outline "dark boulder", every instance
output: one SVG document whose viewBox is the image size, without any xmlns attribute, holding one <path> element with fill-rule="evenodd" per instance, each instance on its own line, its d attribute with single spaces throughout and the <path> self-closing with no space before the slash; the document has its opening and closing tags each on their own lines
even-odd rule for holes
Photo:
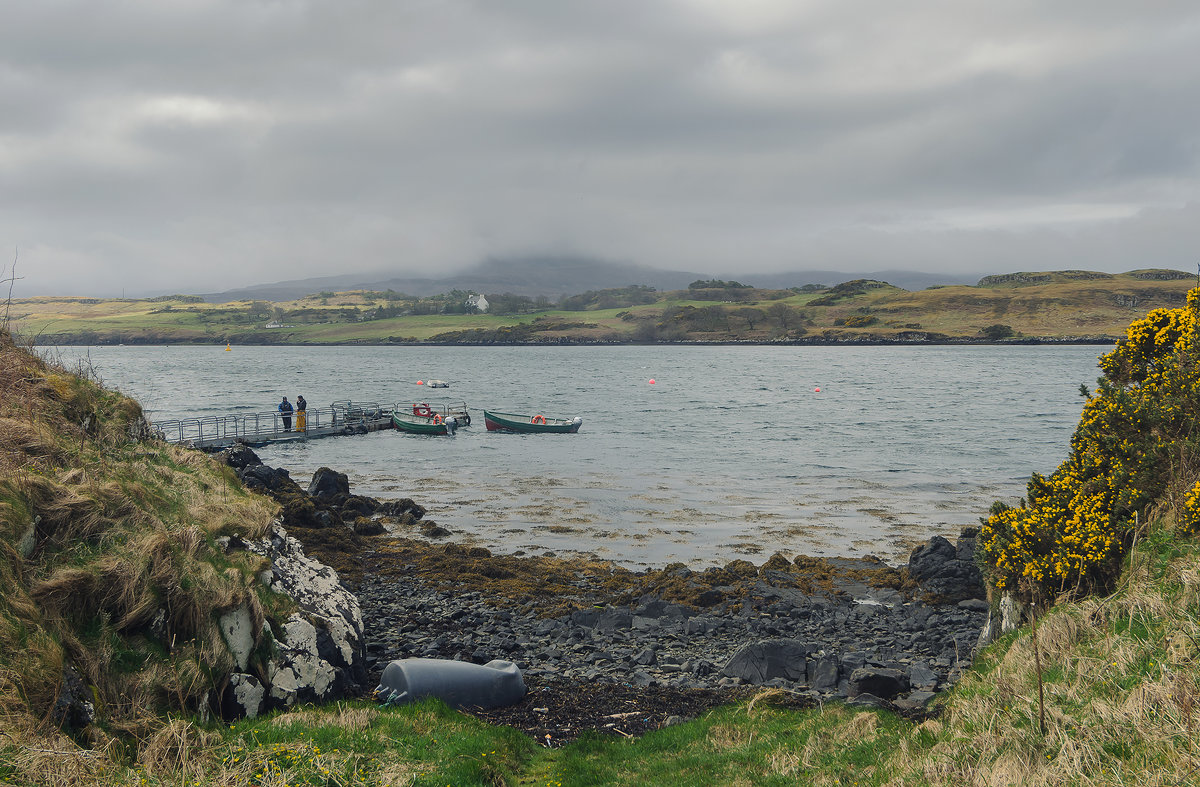
<svg viewBox="0 0 1200 787">
<path fill-rule="evenodd" d="M 808 667 L 808 683 L 811 688 L 820 691 L 832 691 L 837 689 L 839 678 L 839 665 L 837 657 L 832 654 L 825 654 L 809 660 Z"/>
<path fill-rule="evenodd" d="M 969 543 L 970 548 L 964 548 L 962 543 L 957 547 L 942 536 L 934 536 L 927 543 L 915 548 L 911 554 L 908 565 L 908 575 L 929 598 L 944 603 L 952 603 L 972 598 L 985 598 L 982 575 L 974 560 L 974 538 L 966 536 L 961 540 Z"/>
<path fill-rule="evenodd" d="M 413 520 L 419 520 L 426 514 L 426 509 L 409 498 L 403 498 L 395 500 L 379 501 L 378 513 L 399 518 L 409 517 Z"/>
<path fill-rule="evenodd" d="M 359 517 L 355 519 L 353 529 L 356 534 L 362 536 L 367 536 L 380 535 L 386 533 L 386 528 L 380 521 L 370 519 L 366 517 Z"/>
<path fill-rule="evenodd" d="M 430 520 L 422 523 L 420 531 L 425 537 L 434 539 L 443 538 L 450 535 L 452 532 L 433 521 Z"/>
<path fill-rule="evenodd" d="M 745 646 L 731 657 L 721 671 L 726 677 L 739 678 L 748 683 L 762 684 L 776 677 L 796 682 L 804 682 L 807 677 L 807 658 L 814 649 L 811 645 L 796 640 L 776 639 L 763 641 Z"/>
<path fill-rule="evenodd" d="M 633 621 L 633 614 L 628 610 L 613 608 L 606 608 L 600 614 L 595 624 L 595 630 L 603 632 L 610 632 L 625 629 L 631 629 Z"/>
<path fill-rule="evenodd" d="M 654 598 L 643 603 L 634 609 L 634 614 L 646 618 L 672 618 L 682 620 L 692 616 L 692 611 L 682 605 L 670 603 L 663 600 Z"/>
<path fill-rule="evenodd" d="M 237 444 L 219 453 L 218 458 L 227 465 L 235 469 L 242 469 L 251 466 L 262 465 L 260 458 L 247 446 L 243 444 Z"/>
<path fill-rule="evenodd" d="M 360 516 L 369 516 L 377 512 L 378 506 L 378 502 L 370 498 L 354 495 L 350 495 L 345 498 L 339 506 L 343 514 L 343 518 L 349 519 L 353 519 Z"/>
<path fill-rule="evenodd" d="M 908 676 L 900 670 L 887 668 L 864 667 L 854 670 L 850 676 L 849 687 L 849 695 L 853 697 L 862 694 L 868 694 L 887 699 L 892 699 L 909 688 Z"/>
<path fill-rule="evenodd" d="M 269 467 L 261 464 L 247 466 L 235 472 L 246 487 L 253 490 L 264 490 L 275 496 L 283 494 L 301 494 L 302 490 L 291 478 L 287 470 Z"/>
<path fill-rule="evenodd" d="M 52 719 L 58 726 L 78 730 L 88 726 L 96 720 L 96 711 L 93 702 L 94 697 L 77 670 L 71 664 L 64 664 L 59 691 L 51 712 Z"/>
<path fill-rule="evenodd" d="M 920 688 L 935 687 L 938 682 L 938 676 L 925 662 L 917 662 L 911 666 L 908 673 L 910 685 Z"/>
<path fill-rule="evenodd" d="M 327 467 L 321 467 L 314 474 L 307 490 L 309 495 L 323 500 L 330 499 L 339 494 L 349 495 L 349 483 L 346 475 L 335 471 Z"/>
<path fill-rule="evenodd" d="M 298 496 L 289 498 L 284 502 L 280 513 L 280 517 L 285 527 L 297 526 L 310 528 L 315 527 L 321 527 L 325 524 L 317 520 L 317 510 L 312 501 L 305 497 Z"/>
</svg>

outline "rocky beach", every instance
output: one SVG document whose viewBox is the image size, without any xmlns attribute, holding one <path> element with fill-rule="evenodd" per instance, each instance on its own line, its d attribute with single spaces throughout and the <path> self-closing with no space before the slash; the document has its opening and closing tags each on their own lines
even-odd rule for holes
<svg viewBox="0 0 1200 787">
<path fill-rule="evenodd" d="M 274 496 L 283 506 L 281 524 L 309 555 L 335 568 L 362 608 L 367 694 L 390 661 L 414 657 L 455 659 L 480 664 L 499 658 L 519 665 L 529 690 L 520 704 L 474 714 L 522 729 L 549 746 L 568 741 L 587 730 L 631 735 L 696 716 L 708 708 L 768 690 L 777 702 L 805 705 L 835 700 L 886 706 L 917 715 L 968 666 L 989 609 L 974 558 L 974 530 L 965 529 L 955 544 L 939 536 L 914 550 L 906 566 L 893 567 L 876 558 L 832 559 L 774 555 L 759 566 L 742 559 L 698 572 L 679 564 L 648 571 L 633 571 L 600 561 L 505 555 L 455 544 L 451 533 L 424 518 L 425 510 L 411 499 L 381 501 L 352 494 L 345 476 L 322 467 L 304 489 L 284 470 L 267 467 L 248 449 L 240 446 L 223 455 L 247 485 Z"/>
</svg>

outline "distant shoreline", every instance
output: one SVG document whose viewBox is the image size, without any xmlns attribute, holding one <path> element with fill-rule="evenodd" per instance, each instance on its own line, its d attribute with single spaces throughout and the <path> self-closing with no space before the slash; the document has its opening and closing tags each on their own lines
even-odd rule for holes
<svg viewBox="0 0 1200 787">
<path fill-rule="evenodd" d="M 38 347 L 73 346 L 88 347 L 145 346 L 180 346 L 217 347 L 228 344 L 239 347 L 509 347 L 606 346 L 628 347 L 651 346 L 942 346 L 966 345 L 979 346 L 1088 345 L 1103 346 L 1116 344 L 1120 337 L 1027 337 L 1005 340 L 976 339 L 967 337 L 918 340 L 886 339 L 828 339 L 821 337 L 803 337 L 795 339 L 769 341 L 747 340 L 688 340 L 661 342 L 625 342 L 564 338 L 554 341 L 522 342 L 457 342 L 409 341 L 384 342 L 367 340 L 339 342 L 255 342 L 145 341 L 133 339 L 127 341 L 83 343 L 69 341 L 38 341 L 33 344 Z"/>
</svg>

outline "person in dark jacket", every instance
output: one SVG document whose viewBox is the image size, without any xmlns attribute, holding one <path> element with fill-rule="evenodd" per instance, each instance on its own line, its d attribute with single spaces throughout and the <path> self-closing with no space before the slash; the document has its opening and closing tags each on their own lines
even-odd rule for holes
<svg viewBox="0 0 1200 787">
<path fill-rule="evenodd" d="M 291 431 L 291 426 L 293 407 L 285 395 L 278 407 L 279 412 L 282 414 L 282 418 L 284 431 Z"/>
</svg>

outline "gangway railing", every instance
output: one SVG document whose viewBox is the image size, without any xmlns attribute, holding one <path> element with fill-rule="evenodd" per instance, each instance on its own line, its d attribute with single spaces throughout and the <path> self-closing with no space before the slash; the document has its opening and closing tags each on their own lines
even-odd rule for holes
<svg viewBox="0 0 1200 787">
<path fill-rule="evenodd" d="M 153 423 L 154 432 L 165 441 L 202 447 L 229 445 L 240 441 L 249 444 L 302 439 L 311 436 L 323 436 L 371 431 L 390 416 L 391 407 L 384 408 L 374 402 L 360 402 L 346 400 L 321 408 L 308 408 L 302 415 L 295 413 L 286 414 L 275 411 L 227 415 L 219 415 L 157 421 Z"/>
</svg>

